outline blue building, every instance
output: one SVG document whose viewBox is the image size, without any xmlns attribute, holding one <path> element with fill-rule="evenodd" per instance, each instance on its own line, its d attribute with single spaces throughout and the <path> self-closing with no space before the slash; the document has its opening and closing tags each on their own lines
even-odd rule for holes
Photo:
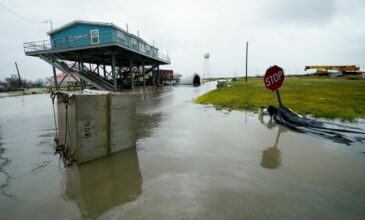
<svg viewBox="0 0 365 220">
<path fill-rule="evenodd" d="M 133 88 L 137 84 L 156 84 L 159 80 L 159 74 L 151 75 L 152 79 L 146 78 L 147 73 L 154 72 L 159 69 L 159 65 L 170 64 L 170 57 L 161 54 L 157 48 L 149 44 L 139 37 L 134 35 L 111 23 L 93 22 L 77 20 L 60 27 L 49 32 L 50 40 L 23 43 L 26 55 L 39 57 L 58 69 L 65 73 L 74 73 L 79 74 L 81 81 L 85 81 L 99 89 L 108 90 L 118 90 L 124 87 L 129 87 Z M 143 79 L 143 82 L 137 82 Z"/>
</svg>

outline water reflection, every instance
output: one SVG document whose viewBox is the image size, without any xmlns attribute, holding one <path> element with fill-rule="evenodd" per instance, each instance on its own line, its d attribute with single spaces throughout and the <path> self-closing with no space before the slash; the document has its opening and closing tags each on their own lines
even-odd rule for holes
<svg viewBox="0 0 365 220">
<path fill-rule="evenodd" d="M 75 167 L 67 173 L 65 192 L 67 198 L 75 201 L 80 211 L 83 218 L 95 218 L 99 216 L 103 213 L 116 206 L 133 201 L 141 194 L 142 180 L 136 149 L 137 148 L 133 147 L 107 157 L 83 164 Z"/>
<path fill-rule="evenodd" d="M 133 201 L 142 193 L 142 177 L 140 172 L 137 152 L 136 147 L 138 140 L 150 137 L 158 126 L 162 119 L 163 113 L 161 113 L 161 104 L 166 102 L 166 93 L 144 93 L 139 95 L 136 108 L 136 116 L 133 128 L 130 135 L 136 136 L 135 146 L 109 156 L 86 163 L 73 168 L 67 171 L 65 194 L 67 198 L 75 201 L 83 218 L 96 218 L 114 207 Z"/>
<path fill-rule="evenodd" d="M 160 113 L 156 113 L 154 114 L 149 115 L 147 114 L 140 114 L 136 116 L 136 123 L 138 124 L 136 127 L 136 132 L 137 140 L 140 139 L 147 138 L 153 135 L 153 130 L 157 128 L 162 118 L 162 114 Z"/>
<path fill-rule="evenodd" d="M 158 92 L 154 93 L 144 93 L 139 95 L 139 99 L 137 103 L 136 122 L 136 132 L 137 140 L 150 137 L 153 133 L 153 130 L 157 128 L 162 119 L 161 106 L 165 102 L 169 100 L 165 97 L 165 93 Z"/>
<path fill-rule="evenodd" d="M 5 148 L 2 147 L 3 144 L 2 141 L 3 138 L 2 129 L 0 125 L 0 194 L 6 196 L 10 198 L 15 198 L 14 195 L 12 195 L 8 193 L 7 192 L 9 186 L 10 176 L 5 170 L 5 166 L 7 166 L 10 161 L 8 158 L 3 156 L 4 152 L 5 152 Z"/>
<path fill-rule="evenodd" d="M 279 141 L 280 135 L 282 131 L 283 130 L 281 126 L 279 126 L 277 136 L 273 147 L 270 147 L 266 149 L 262 152 L 262 155 L 261 166 L 265 168 L 271 169 L 275 169 L 281 166 L 281 152 L 278 148 L 277 146 Z"/>
<path fill-rule="evenodd" d="M 269 147 L 264 150 L 263 149 L 262 155 L 261 166 L 268 169 L 275 169 L 280 167 L 282 162 L 280 149 L 278 149 L 278 145 L 281 133 L 286 131 L 287 129 L 281 126 L 276 124 L 270 116 L 270 118 L 268 122 L 264 122 L 263 114 L 259 114 L 258 117 L 259 121 L 266 127 L 269 129 L 273 129 L 274 127 L 278 127 L 278 130 L 276 138 L 273 147 Z"/>
</svg>

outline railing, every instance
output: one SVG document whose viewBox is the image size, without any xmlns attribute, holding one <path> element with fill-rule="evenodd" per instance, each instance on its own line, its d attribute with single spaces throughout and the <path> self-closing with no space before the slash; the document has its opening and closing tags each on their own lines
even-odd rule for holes
<svg viewBox="0 0 365 220">
<path fill-rule="evenodd" d="M 72 48 L 89 46 L 109 44 L 112 43 L 116 43 L 125 47 L 129 49 L 146 55 L 166 61 L 169 63 L 171 62 L 170 57 L 159 52 L 151 46 L 142 42 L 133 40 L 134 38 L 127 34 L 123 33 L 121 34 L 116 31 L 110 31 L 108 32 L 99 32 L 98 43 L 93 44 L 90 35 L 86 34 L 84 35 L 72 36 L 61 38 L 56 39 L 51 42 L 51 40 L 47 40 L 31 42 L 27 42 L 23 44 L 25 52 L 33 52 Z"/>
<path fill-rule="evenodd" d="M 23 44 L 24 48 L 25 53 L 26 52 L 43 51 L 52 49 L 51 43 L 50 40 L 42 40 L 44 41 L 27 42 Z"/>
</svg>

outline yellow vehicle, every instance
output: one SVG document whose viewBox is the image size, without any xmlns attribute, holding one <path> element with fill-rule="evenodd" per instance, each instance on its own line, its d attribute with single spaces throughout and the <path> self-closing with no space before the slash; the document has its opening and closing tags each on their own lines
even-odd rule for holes
<svg viewBox="0 0 365 220">
<path fill-rule="evenodd" d="M 305 70 L 314 69 L 315 69 L 318 71 L 314 74 L 317 75 L 327 75 L 331 69 L 333 71 L 338 71 L 344 73 L 350 73 L 357 72 L 361 69 L 355 65 L 344 65 L 342 66 L 305 66 Z"/>
</svg>

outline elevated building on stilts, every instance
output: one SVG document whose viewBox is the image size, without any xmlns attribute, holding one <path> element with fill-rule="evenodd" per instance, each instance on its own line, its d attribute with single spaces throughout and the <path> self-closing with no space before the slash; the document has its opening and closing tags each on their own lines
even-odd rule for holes
<svg viewBox="0 0 365 220">
<path fill-rule="evenodd" d="M 87 84 L 101 90 L 116 91 L 137 86 L 142 86 L 155 85 L 160 82 L 159 69 L 160 65 L 170 64 L 170 58 L 166 55 L 161 54 L 157 48 L 153 45 L 149 44 L 138 36 L 136 36 L 111 23 L 92 22 L 77 20 L 48 32 L 50 39 L 48 40 L 24 43 L 24 50 L 26 55 L 38 57 L 50 64 L 55 68 L 68 75 L 78 74 L 81 87 Z M 56 90 L 62 82 L 55 77 L 55 86 Z"/>
</svg>

